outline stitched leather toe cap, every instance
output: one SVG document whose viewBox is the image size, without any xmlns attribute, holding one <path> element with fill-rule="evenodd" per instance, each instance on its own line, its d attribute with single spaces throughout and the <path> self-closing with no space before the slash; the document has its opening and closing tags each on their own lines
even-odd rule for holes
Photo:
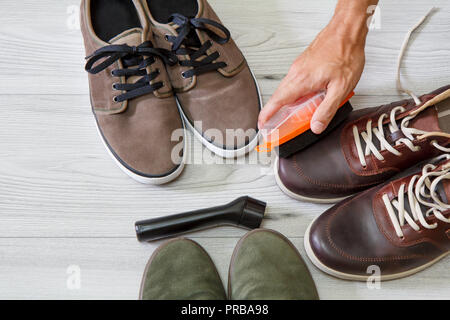
<svg viewBox="0 0 450 320">
<path fill-rule="evenodd" d="M 286 158 L 279 158 L 278 176 L 283 186 L 291 192 L 301 197 L 310 198 L 318 200 L 324 200 L 344 198 L 355 192 L 351 186 L 352 185 L 346 185 L 344 181 L 342 185 L 336 185 L 326 180 L 321 175 L 315 175 L 316 172 L 311 170 L 306 171 L 303 167 L 303 163 L 296 156 L 285 159 Z M 316 166 L 320 167 L 320 163 Z"/>
<path fill-rule="evenodd" d="M 333 274 L 333 271 L 350 275 L 369 277 L 372 273 L 369 267 L 376 266 L 383 276 L 401 275 L 427 263 L 438 255 L 437 250 L 431 243 L 418 243 L 414 246 L 404 247 L 396 245 L 392 242 L 378 223 L 373 210 L 373 198 L 380 188 L 376 187 L 346 200 L 334 206 L 319 217 L 311 226 L 308 240 L 312 253 L 322 266 Z M 383 221 L 389 222 L 388 217 L 382 217 Z"/>
<path fill-rule="evenodd" d="M 340 212 L 340 204 L 327 211 L 314 221 L 310 228 L 309 239 L 309 245 L 316 260 L 326 269 L 330 269 L 335 272 L 357 275 L 365 275 L 368 264 L 359 257 L 358 250 L 352 250 L 362 243 L 356 242 L 359 237 L 356 230 L 348 230 L 351 228 L 342 223 L 344 219 L 348 218 L 346 213 Z M 342 227 L 342 231 L 336 232 L 338 225 Z M 344 203 L 349 203 L 347 199 Z"/>
</svg>

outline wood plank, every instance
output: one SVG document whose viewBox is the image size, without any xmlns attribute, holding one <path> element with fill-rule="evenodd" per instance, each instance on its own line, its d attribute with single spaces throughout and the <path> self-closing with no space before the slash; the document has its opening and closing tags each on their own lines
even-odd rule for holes
<svg viewBox="0 0 450 320">
<path fill-rule="evenodd" d="M 295 236 L 302 235 L 310 221 L 330 206 L 295 201 L 284 195 L 276 185 L 271 167 L 257 165 L 257 153 L 246 159 L 248 165 L 234 164 L 221 164 L 222 159 L 214 157 L 219 164 L 202 165 L 198 164 L 188 165 L 180 179 L 166 186 L 148 186 L 137 183 L 123 174 L 107 154 L 96 132 L 94 120 L 90 110 L 88 97 L 84 95 L 58 96 L 17 97 L 9 96 L 4 97 L 4 103 L 9 106 L 9 112 L 0 114 L 0 148 L 3 152 L 0 158 L 0 207 L 2 212 L 1 237 L 15 237 L 19 236 L 36 237 L 116 236 L 121 237 L 134 235 L 133 223 L 137 220 L 176 213 L 210 206 L 213 198 L 216 205 L 223 204 L 242 195 L 249 195 L 268 202 L 269 206 L 265 226 L 281 230 L 288 235 Z M 377 97 L 356 96 L 353 100 L 356 107 L 372 106 L 396 100 L 397 97 Z M 205 236 L 232 236 L 241 235 L 243 231 L 230 228 L 221 228 L 205 232 Z M 190 151 L 194 161 L 209 153 L 196 139 Z"/>
<path fill-rule="evenodd" d="M 126 177 L 108 157 L 97 135 L 89 104 L 87 77 L 84 71 L 84 51 L 80 32 L 72 24 L 77 18 L 78 1 L 23 0 L 18 11 L 16 2 L 2 3 L 0 53 L 5 59 L 0 60 L 0 106 L 7 111 L 0 113 L 0 287 L 0 298 L 37 298 L 136 299 L 143 267 L 157 244 L 140 244 L 135 240 L 133 224 L 137 220 L 224 203 L 244 194 L 267 201 L 269 205 L 264 227 L 273 228 L 290 237 L 303 254 L 303 235 L 309 223 L 330 206 L 298 202 L 287 197 L 277 187 L 270 168 L 254 164 L 188 165 L 180 180 L 165 187 L 143 186 Z M 439 8 L 414 36 L 402 67 L 404 82 L 417 93 L 425 93 L 448 83 L 450 47 L 448 32 L 450 25 L 450 3 L 445 0 L 381 1 L 381 28 L 370 32 L 367 43 L 367 65 L 352 102 L 356 108 L 373 106 L 398 100 L 399 95 L 395 88 L 395 71 L 398 52 L 407 30 L 433 5 Z M 330 19 L 336 0 L 263 0 L 230 1 L 210 0 L 246 56 L 260 84 L 265 100 L 269 98 L 297 55 L 304 50 Z M 449 296 L 448 258 L 425 271 L 409 278 L 383 283 L 381 290 L 368 290 L 365 284 L 336 280 L 316 270 L 305 257 L 310 266 L 323 299 L 445 298 Z M 222 227 L 192 234 L 212 255 L 224 280 L 233 248 L 245 231 L 229 227 Z M 74 264 L 82 268 L 82 287 L 79 292 L 66 289 L 67 267 Z M 196 140 L 190 153 L 197 159 L 204 150 Z"/>
<path fill-rule="evenodd" d="M 0 239 L 0 289 L 0 299 L 137 299 L 140 283 L 145 265 L 156 245 L 139 244 L 133 239 Z M 411 300 L 418 299 L 444 299 L 450 296 L 448 265 L 450 258 L 445 259 L 417 275 L 402 279 L 381 283 L 381 289 L 369 289 L 365 283 L 339 280 L 324 274 L 311 265 L 303 250 L 303 238 L 292 238 L 293 242 L 303 255 L 316 282 L 321 299 L 386 299 L 390 298 Z M 218 268 L 223 282 L 226 283 L 230 259 L 238 238 L 218 238 L 196 239 L 212 257 Z M 69 266 L 78 266 L 81 271 L 81 286 L 79 290 L 71 290 L 67 288 L 68 271 Z"/>
<path fill-rule="evenodd" d="M 78 1 L 69 0 L 59 1 L 43 0 L 37 5 L 35 1 L 27 0 L 18 11 L 14 2 L 2 6 L 3 20 L 5 26 L 0 34 L 0 55 L 15 59 L 3 59 L 0 63 L 2 84 L 0 94 L 88 94 L 87 79 L 83 66 L 85 55 L 79 30 L 68 27 L 73 18 L 73 13 L 67 13 L 71 6 L 78 6 Z M 426 92 L 448 83 L 450 43 L 448 38 L 450 2 L 443 0 L 437 0 L 429 4 L 422 1 L 381 1 L 381 28 L 372 31 L 369 36 L 367 46 L 367 63 L 364 75 L 357 89 L 360 94 L 371 94 L 375 95 L 396 94 L 395 85 L 395 71 L 397 56 L 404 37 L 409 28 L 433 5 L 440 8 L 419 31 L 407 53 L 404 63 L 405 78 L 412 88 L 420 92 Z M 212 0 L 212 4 L 216 9 L 226 25 L 230 28 L 237 42 L 243 50 L 265 93 L 272 93 L 296 56 L 304 50 L 317 34 L 327 23 L 333 11 L 335 1 L 329 0 L 312 1 L 266 0 L 263 6 L 258 0 L 234 1 L 232 6 L 226 1 Z M 35 15 L 37 9 L 41 14 Z"/>
</svg>

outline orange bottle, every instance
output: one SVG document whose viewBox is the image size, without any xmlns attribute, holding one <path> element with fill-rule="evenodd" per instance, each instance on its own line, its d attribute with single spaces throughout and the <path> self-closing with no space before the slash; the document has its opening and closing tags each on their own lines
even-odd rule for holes
<svg viewBox="0 0 450 320">
<path fill-rule="evenodd" d="M 258 146 L 257 149 L 260 152 L 269 152 L 274 148 L 294 138 L 310 129 L 310 121 L 318 106 L 324 101 L 326 94 L 325 90 L 320 92 L 307 95 L 301 98 L 292 104 L 286 105 L 279 109 L 264 125 L 260 132 L 264 140 L 263 144 Z M 341 107 L 354 95 L 354 91 L 341 103 Z"/>
</svg>

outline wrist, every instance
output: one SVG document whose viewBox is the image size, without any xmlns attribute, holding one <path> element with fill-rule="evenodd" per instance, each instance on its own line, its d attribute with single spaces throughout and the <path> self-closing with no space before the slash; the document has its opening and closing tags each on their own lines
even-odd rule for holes
<svg viewBox="0 0 450 320">
<path fill-rule="evenodd" d="M 339 1 L 332 19 L 330 22 L 329 27 L 339 35 L 344 38 L 350 43 L 357 45 L 358 44 L 364 45 L 368 31 L 368 21 L 374 10 L 369 10 L 371 5 L 375 5 L 378 1 L 367 1 L 359 0 L 355 1 L 353 0 L 347 1 Z"/>
</svg>

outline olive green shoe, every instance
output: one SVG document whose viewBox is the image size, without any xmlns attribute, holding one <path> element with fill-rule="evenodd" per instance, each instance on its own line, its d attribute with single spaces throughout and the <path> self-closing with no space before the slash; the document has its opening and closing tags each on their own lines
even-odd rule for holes
<svg viewBox="0 0 450 320">
<path fill-rule="evenodd" d="M 305 263 L 294 245 L 285 237 L 279 233 L 272 230 L 258 229 L 248 233 L 240 240 L 235 249 L 232 258 L 229 271 L 228 290 L 228 297 L 233 300 L 314 300 L 319 299 L 315 284 Z"/>
<path fill-rule="evenodd" d="M 149 261 L 146 267 L 141 284 L 140 295 L 140 300 L 222 300 L 226 299 L 226 293 L 216 267 L 207 252 L 196 242 L 183 238 L 178 238 L 166 242 L 156 249 Z"/>
</svg>

